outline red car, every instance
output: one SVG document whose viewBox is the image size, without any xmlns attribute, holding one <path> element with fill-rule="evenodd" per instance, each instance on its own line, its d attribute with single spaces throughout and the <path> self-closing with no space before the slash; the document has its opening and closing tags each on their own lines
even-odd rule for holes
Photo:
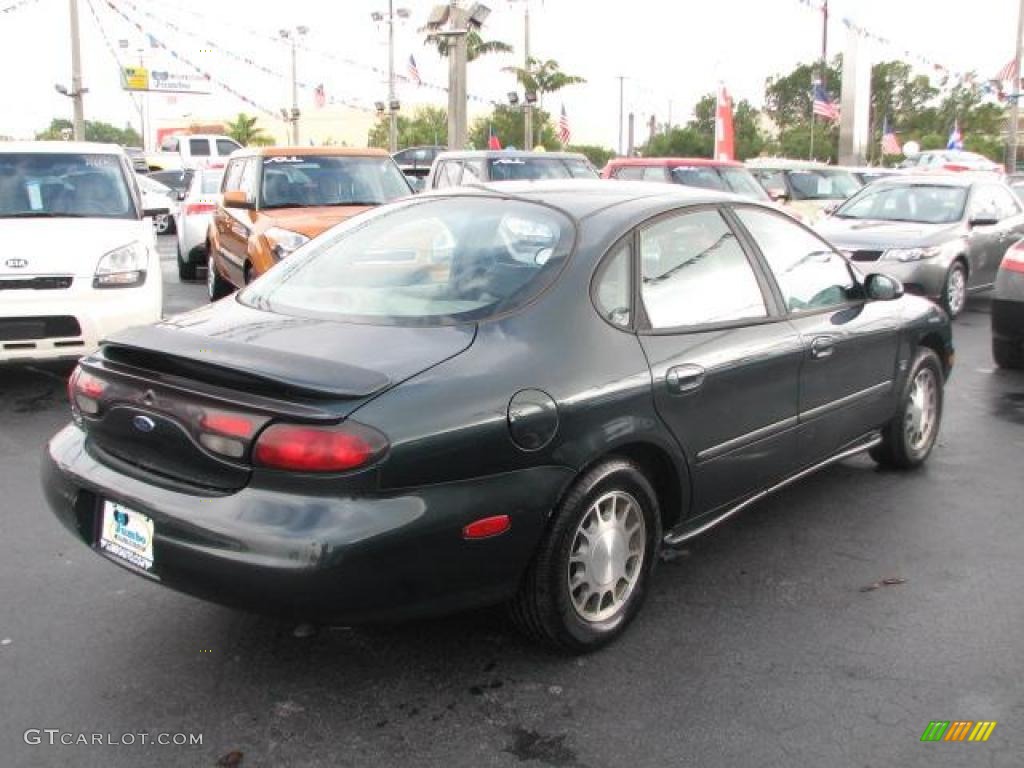
<svg viewBox="0 0 1024 768">
<path fill-rule="evenodd" d="M 770 199 L 762 187 L 742 163 L 704 158 L 612 158 L 601 172 L 602 178 L 611 179 L 652 181 L 678 184 L 736 194 L 753 199 L 766 202 Z"/>
</svg>

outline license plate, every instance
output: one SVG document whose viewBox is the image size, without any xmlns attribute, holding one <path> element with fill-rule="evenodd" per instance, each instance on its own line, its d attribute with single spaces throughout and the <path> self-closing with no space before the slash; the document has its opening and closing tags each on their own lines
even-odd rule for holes
<svg viewBox="0 0 1024 768">
<path fill-rule="evenodd" d="M 153 565 L 153 544 L 154 524 L 150 518 L 115 502 L 104 500 L 103 505 L 103 517 L 99 543 L 101 550 L 110 555 L 145 570 L 150 570 Z"/>
</svg>

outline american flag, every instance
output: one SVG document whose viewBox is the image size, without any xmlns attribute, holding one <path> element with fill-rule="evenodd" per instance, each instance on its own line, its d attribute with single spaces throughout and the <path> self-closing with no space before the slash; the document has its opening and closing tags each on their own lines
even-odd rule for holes
<svg viewBox="0 0 1024 768">
<path fill-rule="evenodd" d="M 422 84 L 422 80 L 414 57 L 411 53 L 408 60 L 408 72 L 409 76 L 418 86 Z"/>
<path fill-rule="evenodd" d="M 886 117 L 883 124 L 883 131 L 881 141 L 881 150 L 883 154 L 892 155 L 901 155 L 902 149 L 898 140 L 887 117 Z"/>
<path fill-rule="evenodd" d="M 570 125 L 566 110 L 563 103 L 561 110 L 557 135 L 560 142 L 563 146 L 569 143 L 571 136 Z"/>
<path fill-rule="evenodd" d="M 994 79 L 995 79 L 1001 82 L 1013 81 L 1016 79 L 1017 67 L 1017 62 L 1015 57 L 1009 61 L 997 74 Z"/>
<path fill-rule="evenodd" d="M 832 121 L 839 121 L 840 117 L 839 107 L 832 101 L 823 84 L 819 81 L 815 81 L 813 88 L 813 102 L 812 113 Z"/>
</svg>

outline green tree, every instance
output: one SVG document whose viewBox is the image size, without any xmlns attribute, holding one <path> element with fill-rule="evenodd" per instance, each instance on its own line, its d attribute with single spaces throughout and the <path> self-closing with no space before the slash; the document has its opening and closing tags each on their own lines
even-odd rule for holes
<svg viewBox="0 0 1024 768">
<path fill-rule="evenodd" d="M 674 156 L 689 156 L 712 157 L 714 149 L 716 94 L 705 94 L 694 107 L 694 116 L 682 131 L 673 131 L 680 134 L 674 138 L 662 134 L 641 151 L 646 156 L 666 156 L 662 151 L 675 150 Z M 767 141 L 760 128 L 760 112 L 746 100 L 742 100 L 734 105 L 733 116 L 735 147 L 737 159 L 742 160 L 760 155 Z"/>
<path fill-rule="evenodd" d="M 682 128 L 675 128 L 667 133 L 660 133 L 644 146 L 640 148 L 641 155 L 647 157 L 712 157 L 714 140 L 713 135 L 701 130 L 692 123 Z"/>
<path fill-rule="evenodd" d="M 410 118 L 400 114 L 397 121 L 399 148 L 426 145 L 447 145 L 447 112 L 444 108 L 428 106 L 423 106 L 416 109 Z M 389 119 L 386 115 L 380 118 L 370 130 L 368 137 L 368 145 L 372 147 L 386 148 L 388 143 Z"/>
<path fill-rule="evenodd" d="M 766 82 L 764 110 L 781 131 L 791 127 L 808 123 L 811 117 L 813 81 L 819 76 L 819 62 L 800 64 L 788 74 L 769 77 Z M 827 89 L 833 97 L 837 97 L 841 80 L 841 57 L 837 57 L 825 67 L 825 81 Z"/>
<path fill-rule="evenodd" d="M 532 57 L 528 59 L 528 68 L 520 67 L 506 67 L 505 71 L 515 74 L 517 80 L 526 92 L 531 92 L 537 94 L 538 106 L 543 104 L 543 95 L 556 92 L 570 85 L 586 83 L 585 79 L 581 77 L 564 73 L 560 68 L 556 60 L 550 59 L 542 61 Z"/>
<path fill-rule="evenodd" d="M 489 41 L 484 41 L 477 30 L 472 29 L 466 34 L 467 56 L 467 61 L 472 62 L 483 56 L 498 53 L 509 53 L 513 51 L 513 47 L 505 42 L 495 40 Z M 444 57 L 448 56 L 452 45 L 449 36 L 430 32 L 424 39 L 424 44 L 435 48 L 440 56 Z"/>
<path fill-rule="evenodd" d="M 95 121 L 85 121 L 85 140 L 97 142 L 118 144 L 123 146 L 140 147 L 142 142 L 141 136 L 128 124 L 122 129 L 105 122 Z M 36 134 L 36 140 L 60 140 L 64 138 L 64 131 L 72 131 L 73 125 L 71 121 L 61 118 L 53 118 L 48 128 Z"/>
<path fill-rule="evenodd" d="M 249 115 L 240 111 L 234 121 L 228 121 L 226 125 L 228 135 L 243 146 L 253 145 L 264 146 L 266 138 L 262 128 L 257 125 L 258 117 Z"/>
<path fill-rule="evenodd" d="M 470 127 L 468 138 L 471 146 L 481 149 L 487 148 L 491 128 L 503 147 L 524 148 L 524 123 L 521 110 L 507 105 L 497 105 L 490 115 L 477 118 Z M 561 146 L 551 123 L 549 114 L 540 109 L 534 109 L 534 144 L 543 146 L 549 150 L 560 150 Z"/>
<path fill-rule="evenodd" d="M 565 151 L 580 153 L 587 157 L 590 162 L 598 169 L 603 168 L 611 158 L 615 156 L 615 151 L 609 148 L 597 145 L 568 145 Z"/>
</svg>

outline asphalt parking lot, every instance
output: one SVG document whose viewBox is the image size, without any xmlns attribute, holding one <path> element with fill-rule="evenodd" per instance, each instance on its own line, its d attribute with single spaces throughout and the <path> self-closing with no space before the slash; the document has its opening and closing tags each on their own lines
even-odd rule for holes
<svg viewBox="0 0 1024 768">
<path fill-rule="evenodd" d="M 624 639 L 602 652 L 577 660 L 548 654 L 516 635 L 497 609 L 402 627 L 322 628 L 310 636 L 296 636 L 295 627 L 206 604 L 151 584 L 97 557 L 71 538 L 44 506 L 37 475 L 43 443 L 67 420 L 64 369 L 0 368 L 0 482 L 4 528 L 0 554 L 0 766 L 214 766 L 218 763 L 254 766 L 750 766 L 1019 766 L 1024 752 L 1024 513 L 1024 374 L 995 371 L 989 352 L 989 308 L 982 298 L 956 323 L 957 367 L 949 385 L 940 443 L 926 468 L 911 474 L 878 471 L 866 457 L 842 463 L 750 509 L 660 565 L 646 607 Z M 26 744 L 28 728 L 76 734 L 202 734 L 201 746 Z M 922 732 L 931 720 L 993 720 L 999 723 L 987 743 L 920 743 Z M 168 313 L 204 303 L 203 284 L 178 284 L 171 237 L 163 243 Z"/>
</svg>

